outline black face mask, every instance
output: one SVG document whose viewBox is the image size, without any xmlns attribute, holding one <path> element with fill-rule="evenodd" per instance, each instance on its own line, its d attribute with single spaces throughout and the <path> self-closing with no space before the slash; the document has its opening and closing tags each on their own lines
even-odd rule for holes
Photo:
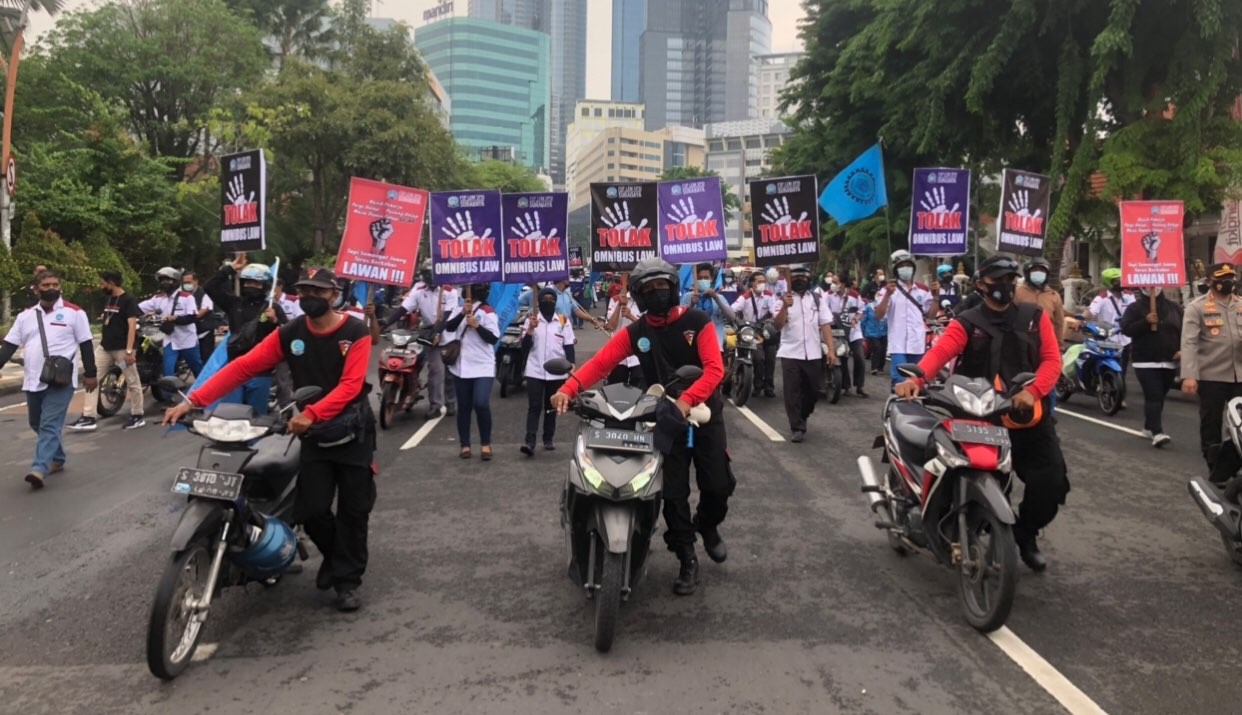
<svg viewBox="0 0 1242 715">
<path fill-rule="evenodd" d="M 539 307 L 539 311 L 545 320 L 551 320 L 551 319 L 555 313 L 556 303 L 540 303 Z"/>
<path fill-rule="evenodd" d="M 643 294 L 643 301 L 646 311 L 656 316 L 666 316 L 673 306 L 673 294 L 671 289 L 665 288 L 658 288 Z"/>
<path fill-rule="evenodd" d="M 263 299 L 265 294 L 262 288 L 244 287 L 241 290 L 241 295 L 247 302 L 254 302 Z"/>
<path fill-rule="evenodd" d="M 809 286 L 809 282 L 805 279 L 793 279 L 791 283 L 792 290 L 798 293 L 802 293 L 806 292 Z"/>
<path fill-rule="evenodd" d="M 1236 286 L 1235 280 L 1231 279 L 1214 281 L 1212 285 L 1213 290 L 1219 294 L 1228 295 L 1234 293 Z"/>
<path fill-rule="evenodd" d="M 40 291 L 39 296 L 40 300 L 45 303 L 53 304 L 60 299 L 62 294 L 60 290 L 56 289 L 51 290 Z"/>
<path fill-rule="evenodd" d="M 423 272 L 420 276 L 421 280 L 428 286 L 433 286 L 433 274 L 430 272 Z"/>
<path fill-rule="evenodd" d="M 995 302 L 1005 306 L 1012 303 L 1015 295 L 1016 285 L 1012 283 L 1001 283 L 989 286 L 985 286 L 986 295 Z"/>
<path fill-rule="evenodd" d="M 299 303 L 301 310 L 308 316 L 313 319 L 321 317 L 327 313 L 329 309 L 328 301 L 323 297 L 307 295 L 300 298 Z"/>
<path fill-rule="evenodd" d="M 1203 295 L 1207 293 L 1208 289 L 1207 285 L 1204 283 L 1200 283 L 1196 286 L 1198 294 Z"/>
<path fill-rule="evenodd" d="M 163 292 L 170 294 L 176 291 L 177 287 L 177 284 L 172 282 L 161 282 L 160 285 Z"/>
</svg>

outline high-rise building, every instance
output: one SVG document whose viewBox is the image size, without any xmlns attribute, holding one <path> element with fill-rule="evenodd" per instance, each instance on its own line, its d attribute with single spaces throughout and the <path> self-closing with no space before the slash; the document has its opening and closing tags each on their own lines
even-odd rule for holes
<svg viewBox="0 0 1242 715">
<path fill-rule="evenodd" d="M 537 170 L 549 166 L 549 111 L 550 105 L 549 38 L 545 33 L 473 18 L 450 18 L 419 27 L 415 32 L 415 43 L 427 64 L 447 93 L 451 103 L 451 131 L 459 144 L 474 149 L 479 155 L 506 157 Z"/>
<path fill-rule="evenodd" d="M 566 160 L 565 188 L 571 192 L 570 199 L 571 205 L 574 200 L 573 190 L 576 184 L 579 163 L 589 160 L 585 150 L 601 132 L 608 128 L 624 128 L 640 130 L 644 128 L 644 106 L 640 103 L 634 103 L 594 100 L 584 100 L 577 102 L 573 115 L 573 120 L 567 129 L 565 146 Z"/>
<path fill-rule="evenodd" d="M 547 31 L 543 25 L 546 0 L 469 0 L 466 14 L 470 17 L 528 29 Z"/>
<path fill-rule="evenodd" d="M 770 52 L 771 24 L 767 17 L 767 0 L 661 0 L 646 5 L 646 24 L 640 40 L 640 99 L 647 106 L 647 126 L 651 128 L 673 125 L 700 127 L 708 123 L 751 118 L 757 110 L 758 75 L 753 57 Z"/>
<path fill-rule="evenodd" d="M 758 107 L 756 118 L 763 119 L 781 118 L 785 114 L 780 111 L 779 106 L 782 92 L 788 83 L 791 70 L 805 53 L 799 52 L 761 55 L 757 57 L 758 89 L 757 93 Z"/>
<path fill-rule="evenodd" d="M 667 168 L 686 166 L 703 168 L 705 159 L 703 130 L 684 127 L 669 127 L 656 131 L 648 131 L 638 128 L 609 126 L 601 131 L 581 149 L 575 166 L 574 183 L 569 189 L 571 213 L 590 205 L 590 183 L 645 181 L 654 181 Z"/>
<path fill-rule="evenodd" d="M 727 246 L 730 251 L 754 251 L 749 239 L 751 228 L 749 223 L 750 209 L 747 187 L 750 180 L 764 177 L 771 169 L 771 152 L 786 141 L 791 130 L 779 119 L 771 118 L 710 124 L 705 127 L 707 169 L 717 172 L 743 203 L 743 210 L 736 213 L 726 225 Z"/>
<path fill-rule="evenodd" d="M 646 28 L 647 8 L 647 0 L 612 0 L 612 52 L 611 75 L 611 100 L 618 102 L 637 102 L 640 98 L 640 46 L 642 35 Z"/>
</svg>

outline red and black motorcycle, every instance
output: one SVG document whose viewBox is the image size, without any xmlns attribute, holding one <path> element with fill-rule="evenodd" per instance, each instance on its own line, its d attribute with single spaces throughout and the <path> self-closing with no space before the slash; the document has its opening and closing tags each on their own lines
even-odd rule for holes
<svg viewBox="0 0 1242 715">
<path fill-rule="evenodd" d="M 890 546 L 902 556 L 913 551 L 927 551 L 942 564 L 958 571 L 959 591 L 967 622 L 984 633 L 1002 626 L 1011 610 L 1016 588 L 1018 554 L 1012 530 L 1015 519 L 1006 494 L 1013 471 L 1009 432 L 999 421 L 1012 410 L 1011 397 L 1035 380 L 1033 372 L 1016 375 L 1008 394 L 1000 394 L 984 379 L 953 375 L 942 384 L 930 385 L 925 397 L 909 401 L 891 396 L 885 406 L 883 436 L 877 438 L 875 446 L 884 448 L 883 460 L 889 467 L 882 478 L 875 462 L 867 455 L 857 458 L 863 489 L 877 518 L 876 526 L 887 533 Z M 898 372 L 907 377 L 924 377 L 917 364 L 898 365 Z"/>
<path fill-rule="evenodd" d="M 381 428 L 386 429 L 391 426 L 398 410 L 408 412 L 422 397 L 420 378 L 427 349 L 432 346 L 430 336 L 403 329 L 392 330 L 388 337 L 390 343 L 381 351 L 378 368 L 381 389 L 379 419 Z"/>
</svg>

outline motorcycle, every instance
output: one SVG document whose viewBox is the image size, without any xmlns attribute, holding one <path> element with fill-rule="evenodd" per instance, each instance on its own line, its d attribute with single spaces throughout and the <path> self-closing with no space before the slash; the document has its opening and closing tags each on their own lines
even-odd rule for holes
<svg viewBox="0 0 1242 715">
<path fill-rule="evenodd" d="M 1122 377 L 1121 356 L 1124 346 L 1112 340 L 1117 331 L 1109 327 L 1085 322 L 1082 327 L 1085 339 L 1082 345 L 1069 348 L 1063 357 L 1063 370 L 1056 383 L 1056 395 L 1059 403 L 1066 403 L 1074 393 L 1079 392 L 1096 397 L 1099 407 L 1105 415 L 1110 416 L 1119 411 L 1125 398 L 1126 387 Z"/>
<path fill-rule="evenodd" d="M 432 342 L 426 335 L 418 336 L 408 329 L 396 329 L 388 335 L 391 345 L 382 350 L 379 358 L 378 373 L 381 384 L 379 422 L 382 429 L 387 429 L 392 425 L 398 410 L 408 412 L 422 398 L 420 376 L 426 350 L 432 346 Z"/>
<path fill-rule="evenodd" d="M 1188 483 L 1188 489 L 1192 497 L 1210 523 L 1218 530 L 1225 550 L 1235 564 L 1242 567 L 1242 495 L 1242 477 L 1235 473 L 1228 481 L 1220 485 L 1203 478 L 1193 478 Z M 1229 401 L 1224 410 L 1223 429 L 1225 438 L 1220 450 L 1232 450 L 1242 459 L 1242 398 L 1234 398 Z"/>
<path fill-rule="evenodd" d="M 986 380 L 953 374 L 943 385 L 929 385 L 926 396 L 912 401 L 890 396 L 884 408 L 883 433 L 873 446 L 884 449 L 882 460 L 890 465 L 882 478 L 871 456 L 860 456 L 857 461 L 863 490 L 877 519 L 875 526 L 886 532 L 890 547 L 902 556 L 913 551 L 929 552 L 939 563 L 958 571 L 959 592 L 967 623 L 985 633 L 1001 627 L 1011 611 L 1016 588 L 1018 553 L 1012 530 L 1015 518 L 1006 495 L 1012 471 L 1009 431 L 996 422 L 1012 408 L 1011 397 L 1036 379 L 1032 372 L 1015 376 L 1010 394 L 1000 395 Z M 902 364 L 897 371 L 907 377 L 924 377 L 917 365 Z"/>
<path fill-rule="evenodd" d="M 751 323 L 745 323 L 726 334 L 725 376 L 722 388 L 726 396 L 730 397 L 738 407 L 744 406 L 753 393 L 758 352 L 762 349 L 763 340 L 756 326 Z"/>
<path fill-rule="evenodd" d="M 500 389 L 500 397 L 505 398 L 511 392 L 520 387 L 523 383 L 527 353 L 523 343 L 529 311 L 523 308 L 505 330 L 500 339 L 496 353 L 497 379 Z"/>
<path fill-rule="evenodd" d="M 168 336 L 160 328 L 163 321 L 157 313 L 140 318 L 135 349 L 136 364 L 142 386 L 149 389 L 152 397 L 158 402 L 170 402 L 176 393 L 168 393 L 157 384 L 163 375 L 163 347 Z M 102 417 L 110 417 L 118 413 L 125 402 L 127 390 L 122 366 L 115 365 L 99 378 L 97 405 L 97 412 Z M 177 377 L 191 384 L 195 379 L 185 360 L 179 360 L 177 366 Z"/>
<path fill-rule="evenodd" d="M 841 397 L 844 383 L 849 375 L 851 353 L 849 335 L 857 318 L 857 309 L 852 308 L 843 315 L 834 316 L 834 320 L 831 328 L 837 361 L 837 365 L 835 369 L 831 367 L 826 368 L 826 396 L 831 404 L 836 404 Z"/>
<path fill-rule="evenodd" d="M 702 375 L 701 367 L 686 365 L 678 368 L 672 381 L 664 386 L 656 384 L 644 392 L 620 383 L 582 392 L 570 405 L 582 420 L 561 498 L 561 524 L 565 534 L 568 575 L 595 604 L 594 645 L 599 652 L 608 652 L 614 640 L 620 603 L 628 600 L 645 575 L 647 559 L 659 520 L 661 503 L 663 455 L 655 449 L 654 423 L 667 387 L 692 382 Z M 572 363 L 557 358 L 544 364 L 549 374 L 572 376 Z M 691 409 L 690 424 L 705 424 L 712 414 L 704 404 Z"/>
<path fill-rule="evenodd" d="M 149 618 L 147 638 L 147 663 L 152 674 L 166 681 L 179 676 L 191 661 L 213 601 L 223 588 L 257 582 L 273 586 L 298 557 L 305 561 L 309 554 L 290 526 L 296 499 L 301 442 L 287 434 L 285 417 L 295 406 L 300 409 L 323 393 L 320 387 L 304 387 L 296 390 L 293 402 L 271 415 L 257 416 L 250 405 L 223 403 L 210 410 L 191 412 L 182 422 L 189 432 L 208 440 L 200 451 L 196 467 L 180 467 L 174 480 L 172 492 L 187 496 L 187 504 L 171 539 L 171 555 L 158 585 Z M 173 395 L 186 389 L 189 384 L 172 376 L 159 379 L 160 387 Z"/>
</svg>

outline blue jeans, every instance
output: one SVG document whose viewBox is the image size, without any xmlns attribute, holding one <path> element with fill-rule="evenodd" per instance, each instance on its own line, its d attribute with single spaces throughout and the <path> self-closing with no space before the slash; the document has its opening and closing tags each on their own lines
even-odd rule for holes
<svg viewBox="0 0 1242 715">
<path fill-rule="evenodd" d="M 37 441 L 34 459 L 30 471 L 46 476 L 52 463 L 64 464 L 67 458 L 62 441 L 62 434 L 68 410 L 74 391 L 73 386 L 49 386 L 46 390 L 26 393 L 29 425 L 37 436 Z"/>
<path fill-rule="evenodd" d="M 461 447 L 470 447 L 470 422 L 472 410 L 477 416 L 481 445 L 491 445 L 492 414 L 490 408 L 490 399 L 494 378 L 490 377 L 465 379 L 457 376 L 454 380 L 457 394 L 457 425 Z"/>
<path fill-rule="evenodd" d="M 924 354 L 900 354 L 894 353 L 890 355 L 890 374 L 893 388 L 907 378 L 901 375 L 896 371 L 898 366 L 905 363 L 913 363 L 917 364 L 922 358 Z M 930 380 L 935 376 L 926 376 Z"/>
<path fill-rule="evenodd" d="M 193 347 L 180 350 L 176 350 L 166 345 L 163 350 L 164 376 L 175 376 L 178 358 L 185 359 L 191 371 L 196 377 L 202 371 L 203 365 L 200 347 L 196 343 Z"/>
</svg>

